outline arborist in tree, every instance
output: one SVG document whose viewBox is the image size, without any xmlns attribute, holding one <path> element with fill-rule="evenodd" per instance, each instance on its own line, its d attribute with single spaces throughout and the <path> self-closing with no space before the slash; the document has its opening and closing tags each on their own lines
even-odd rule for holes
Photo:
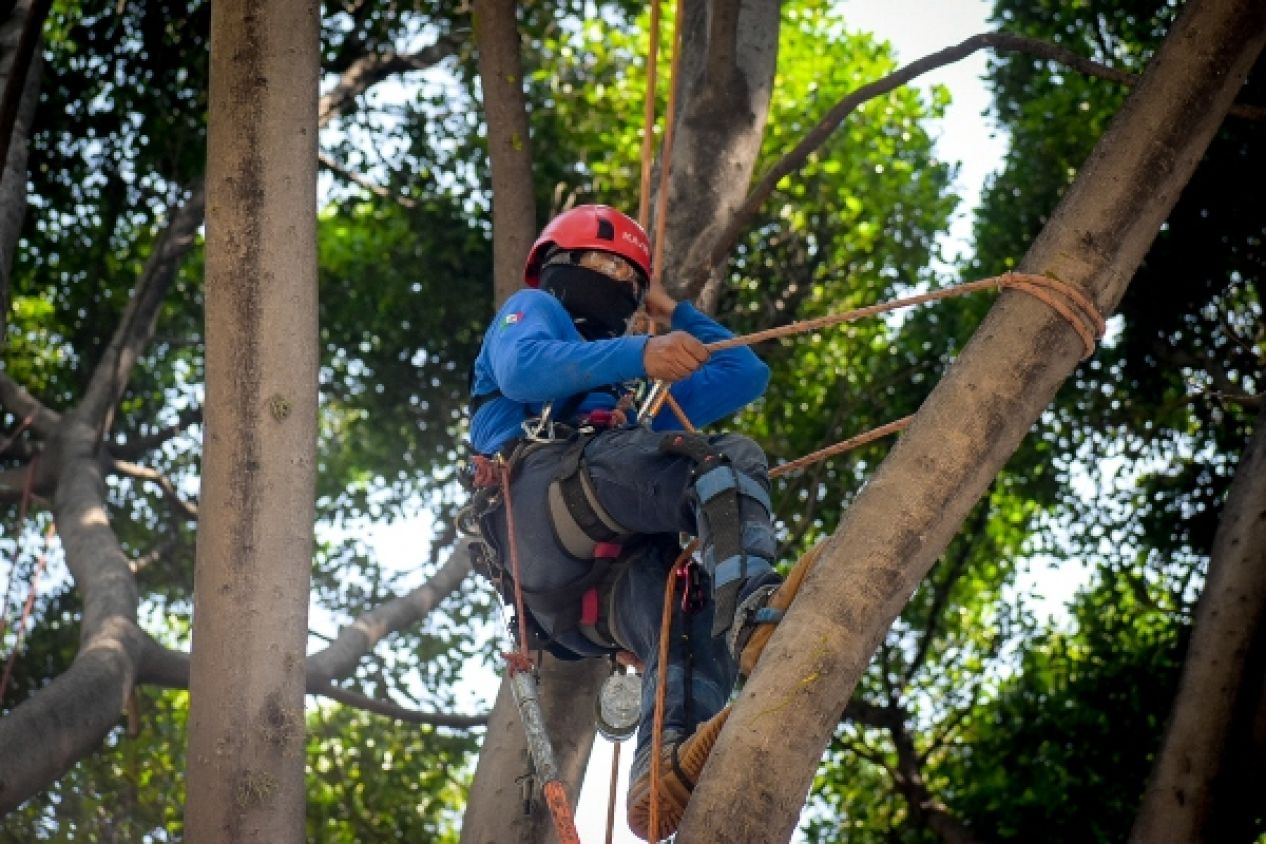
<svg viewBox="0 0 1266 844">
<path fill-rule="evenodd" d="M 487 546 L 477 546 L 477 566 L 492 574 L 510 600 L 510 543 L 517 543 L 522 589 L 536 645 L 566 659 L 632 652 L 644 666 L 641 718 L 631 776 L 629 822 L 636 833 L 647 835 L 652 721 L 664 585 L 684 533 L 699 537 L 702 572 L 694 571 L 673 622 L 665 710 L 660 815 L 674 829 L 715 738 L 695 729 L 725 707 L 736 680 L 736 658 L 781 580 L 772 567 L 774 548 L 765 453 L 751 440 L 739 435 L 686 433 L 668 408 L 639 425 L 632 404 L 649 379 L 671 382 L 670 394 L 694 425 L 707 426 L 762 396 L 770 374 L 766 365 L 746 347 L 709 354 L 703 344 L 734 335 L 686 302 L 676 302 L 652 277 L 648 236 L 632 218 L 604 205 L 584 205 L 563 213 L 547 224 L 529 254 L 524 275 L 526 287 L 509 298 L 488 328 L 472 372 L 470 439 L 476 456 L 476 508 L 467 515 L 478 522 Z M 625 333 L 639 307 L 672 331 L 658 336 Z M 515 536 L 509 536 L 505 502 L 495 484 L 502 461 L 509 461 Z"/>
</svg>

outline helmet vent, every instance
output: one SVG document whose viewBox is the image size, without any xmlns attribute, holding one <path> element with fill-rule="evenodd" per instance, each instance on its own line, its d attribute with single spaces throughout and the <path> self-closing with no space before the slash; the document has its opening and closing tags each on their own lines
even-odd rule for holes
<svg viewBox="0 0 1266 844">
<path fill-rule="evenodd" d="M 599 218 L 598 225 L 597 237 L 605 240 L 614 241 L 615 237 L 615 232 L 613 224 L 608 220 Z"/>
</svg>

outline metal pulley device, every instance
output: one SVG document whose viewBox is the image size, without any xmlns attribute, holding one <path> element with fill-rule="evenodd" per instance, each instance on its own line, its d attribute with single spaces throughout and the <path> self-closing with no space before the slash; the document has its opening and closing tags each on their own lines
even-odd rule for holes
<svg viewBox="0 0 1266 844">
<path fill-rule="evenodd" d="M 609 675 L 603 683 L 595 700 L 595 720 L 598 732 L 605 738 L 614 742 L 621 742 L 631 737 L 636 730 L 639 722 L 641 703 L 641 678 L 637 674 L 616 672 Z"/>
</svg>

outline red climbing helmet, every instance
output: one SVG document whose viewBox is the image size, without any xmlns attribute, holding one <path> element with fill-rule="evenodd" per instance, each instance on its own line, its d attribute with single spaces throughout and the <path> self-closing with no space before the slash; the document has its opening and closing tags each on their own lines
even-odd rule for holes
<svg viewBox="0 0 1266 844">
<path fill-rule="evenodd" d="M 648 237 L 645 231 L 636 221 L 619 211 L 604 205 L 581 205 L 560 214 L 546 225 L 530 251 L 524 271 L 524 281 L 530 288 L 539 286 L 541 266 L 548 252 L 554 247 L 570 250 L 590 249 L 617 254 L 626 259 L 643 272 L 648 280 L 651 275 L 651 256 Z"/>
</svg>

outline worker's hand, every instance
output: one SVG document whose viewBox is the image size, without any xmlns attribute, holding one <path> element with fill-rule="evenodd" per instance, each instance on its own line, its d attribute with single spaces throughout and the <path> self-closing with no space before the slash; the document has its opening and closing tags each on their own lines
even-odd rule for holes
<svg viewBox="0 0 1266 844">
<path fill-rule="evenodd" d="M 647 313 L 652 319 L 671 326 L 672 314 L 679 303 L 666 292 L 661 280 L 656 279 L 651 282 L 643 301 L 644 307 Z"/>
<path fill-rule="evenodd" d="M 678 381 L 688 376 L 700 367 L 709 357 L 708 351 L 698 339 L 683 331 L 674 331 L 665 335 L 651 337 L 646 344 L 643 357 L 647 375 L 654 380 Z"/>
</svg>

